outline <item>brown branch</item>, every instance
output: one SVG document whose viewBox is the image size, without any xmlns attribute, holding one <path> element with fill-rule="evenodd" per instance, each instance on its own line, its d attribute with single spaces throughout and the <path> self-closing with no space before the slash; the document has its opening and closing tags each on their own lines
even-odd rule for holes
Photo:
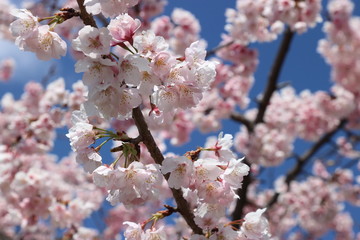
<svg viewBox="0 0 360 240">
<path fill-rule="evenodd" d="M 288 27 L 287 30 L 286 30 L 275 60 L 270 72 L 267 84 L 266 89 L 259 104 L 258 113 L 255 120 L 254 124 L 260 123 L 264 121 L 264 117 L 266 110 L 267 107 L 270 102 L 271 97 L 273 93 L 276 89 L 277 87 L 277 83 L 280 73 L 282 67 L 286 56 L 290 46 L 290 44 L 294 34 Z"/>
<path fill-rule="evenodd" d="M 289 49 L 293 34 L 289 28 L 287 28 L 274 63 L 272 67 L 270 72 L 268 81 L 262 98 L 259 104 L 259 110 L 254 122 L 250 122 L 249 120 L 238 114 L 234 113 L 230 116 L 234 120 L 240 122 L 246 126 L 250 134 L 252 133 L 256 124 L 263 122 L 263 120 L 267 106 L 269 105 L 271 97 L 273 93 L 277 88 L 278 81 L 279 75 L 285 59 L 287 53 Z M 251 182 L 251 178 L 250 174 L 244 177 L 242 188 L 237 190 L 237 193 L 240 197 L 237 201 L 235 209 L 232 215 L 232 220 L 238 220 L 243 217 L 243 213 L 244 207 L 248 204 L 247 193 L 248 188 Z M 250 166 L 249 162 L 246 163 Z M 238 225 L 234 227 L 239 227 Z"/>
<path fill-rule="evenodd" d="M 329 139 L 331 139 L 339 130 L 345 126 L 346 120 L 341 120 L 341 121 L 337 127 L 323 136 L 306 152 L 300 157 L 298 159 L 297 163 L 292 170 L 290 170 L 287 174 L 285 178 L 285 183 L 289 186 L 292 181 L 300 174 L 305 166 L 321 147 L 331 140 Z M 273 206 L 277 201 L 279 196 L 280 196 L 280 193 L 275 193 L 268 203 L 266 207 L 269 208 Z"/>
<path fill-rule="evenodd" d="M 235 42 L 233 41 L 231 41 L 222 45 L 220 45 L 208 51 L 207 51 L 205 59 L 209 58 L 210 57 L 216 53 L 217 51 L 221 49 L 229 46 Z"/>
<path fill-rule="evenodd" d="M 161 152 L 156 143 L 150 131 L 142 113 L 139 107 L 133 109 L 132 114 L 133 114 L 133 118 L 143 142 L 146 146 L 150 154 L 157 164 L 162 164 L 164 157 Z M 188 202 L 184 199 L 182 189 L 177 189 L 171 188 L 174 198 L 177 204 L 178 211 L 183 217 L 194 233 L 203 235 L 203 232 L 201 228 L 197 226 L 194 220 L 194 216 L 189 206 Z M 163 175 L 167 181 L 169 178 L 169 174 Z"/>
<path fill-rule="evenodd" d="M 233 221 L 238 220 L 242 218 L 243 212 L 244 207 L 248 204 L 247 194 L 248 188 L 251 182 L 251 174 L 249 173 L 248 175 L 244 176 L 244 178 L 242 184 L 242 188 L 237 189 L 237 194 L 239 197 L 239 199 L 238 199 L 234 210 L 232 214 L 232 219 Z M 244 163 L 248 165 L 250 168 L 250 164 L 245 158 L 243 162 Z M 240 225 L 238 224 L 232 226 L 236 228 L 239 229 Z"/>
<path fill-rule="evenodd" d="M 254 124 L 244 116 L 238 113 L 235 112 L 231 114 L 230 118 L 235 121 L 242 123 L 247 129 L 249 133 L 249 134 L 253 132 L 254 128 Z"/>
<path fill-rule="evenodd" d="M 5 232 L 0 231 L 0 240 L 11 240 L 13 239 L 4 233 Z"/>
<path fill-rule="evenodd" d="M 77 0 L 78 5 L 80 10 L 80 17 L 84 23 L 85 25 L 89 25 L 93 27 L 97 28 L 97 25 L 92 15 L 87 12 L 85 7 L 84 4 L 84 0 Z"/>
</svg>

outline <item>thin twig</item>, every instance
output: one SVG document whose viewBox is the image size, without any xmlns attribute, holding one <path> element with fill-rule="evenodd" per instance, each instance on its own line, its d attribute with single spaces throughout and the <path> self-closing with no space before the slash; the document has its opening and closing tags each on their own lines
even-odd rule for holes
<svg viewBox="0 0 360 240">
<path fill-rule="evenodd" d="M 206 59 L 210 57 L 216 53 L 217 51 L 221 49 L 229 46 L 235 42 L 233 41 L 231 41 L 222 45 L 220 45 L 208 51 L 207 52 L 205 59 L 206 57 Z"/>
<path fill-rule="evenodd" d="M 249 133 L 249 134 L 253 132 L 254 127 L 253 123 L 244 116 L 239 113 L 234 112 L 234 113 L 231 114 L 230 118 L 235 121 L 242 123 L 247 129 Z"/>
<path fill-rule="evenodd" d="M 84 4 L 84 0 L 77 0 L 78 5 L 80 10 L 80 17 L 83 21 L 85 25 L 89 25 L 93 27 L 97 28 L 96 22 L 95 21 L 92 15 L 87 12 L 85 7 Z"/>
<path fill-rule="evenodd" d="M 345 125 L 346 121 L 347 120 L 342 120 L 336 128 L 326 134 L 322 137 L 306 152 L 300 157 L 298 159 L 297 163 L 292 170 L 290 170 L 287 174 L 285 178 L 285 183 L 289 186 L 292 181 L 300 174 L 305 166 L 322 146 L 329 142 L 332 137 Z M 277 201 L 279 196 L 280 196 L 280 193 L 275 193 L 268 203 L 266 207 L 269 208 L 273 206 Z"/>
<path fill-rule="evenodd" d="M 164 157 L 157 145 L 150 131 L 142 113 L 139 107 L 134 108 L 132 112 L 135 123 L 142 138 L 143 143 L 144 143 L 153 159 L 154 159 L 156 163 L 161 165 L 164 159 Z M 171 188 L 175 201 L 176 201 L 178 210 L 194 233 L 203 235 L 203 232 L 201 228 L 197 226 L 194 220 L 194 216 L 189 206 L 188 202 L 184 199 L 182 189 L 177 189 Z M 167 181 L 170 175 L 166 173 L 164 176 Z"/>
<path fill-rule="evenodd" d="M 54 76 L 56 72 L 56 64 L 52 64 L 49 68 L 47 74 L 42 78 L 41 83 L 43 87 L 47 87 L 46 86 L 48 83 L 50 79 L 50 78 Z"/>
<path fill-rule="evenodd" d="M 290 44 L 294 34 L 288 27 L 284 35 L 281 45 L 273 65 L 270 72 L 266 88 L 261 100 L 259 104 L 258 113 L 255 120 L 255 124 L 260 123 L 264 121 L 264 118 L 267 107 L 270 102 L 271 97 L 273 93 L 276 89 L 279 76 L 281 70 L 286 56 L 290 46 Z"/>
</svg>

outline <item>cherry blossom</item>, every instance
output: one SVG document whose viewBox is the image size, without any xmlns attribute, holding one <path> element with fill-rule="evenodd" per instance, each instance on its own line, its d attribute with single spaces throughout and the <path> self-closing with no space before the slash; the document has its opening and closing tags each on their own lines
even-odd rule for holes
<svg viewBox="0 0 360 240">
<path fill-rule="evenodd" d="M 39 27 L 38 18 L 32 15 L 32 13 L 26 9 L 15 9 L 11 11 L 11 14 L 18 18 L 19 18 L 10 24 L 10 28 L 13 35 L 17 37 L 17 42 L 21 41 L 19 40 L 25 38 L 32 34 Z"/>
<path fill-rule="evenodd" d="M 10 59 L 6 59 L 2 61 L 1 60 L 0 67 L 0 80 L 3 81 L 8 81 L 12 76 L 14 71 L 15 65 L 15 61 L 13 59 L 9 58 Z"/>
<path fill-rule="evenodd" d="M 101 56 L 101 55 L 105 55 L 109 53 L 110 49 L 110 43 L 111 37 L 107 28 L 102 28 L 98 29 L 90 26 L 84 26 L 79 32 L 79 36 L 72 41 L 72 47 L 78 51 L 82 51 L 86 55 L 92 58 L 97 58 Z"/>
<path fill-rule="evenodd" d="M 170 173 L 169 181 L 168 182 L 170 187 L 177 189 L 181 187 L 188 187 L 190 183 L 190 174 L 192 174 L 192 168 L 193 164 L 189 158 L 185 157 L 169 157 L 164 159 L 161 169 L 162 174 Z"/>
<path fill-rule="evenodd" d="M 103 1 L 95 0 L 84 0 L 84 4 L 86 7 L 87 11 L 95 15 L 100 13 L 104 14 L 105 17 L 114 17 L 120 14 L 125 12 L 131 7 L 132 7 L 138 3 L 138 0 L 118 0 L 114 1 L 108 0 Z"/>
<path fill-rule="evenodd" d="M 53 58 L 59 59 L 61 56 L 65 56 L 67 48 L 65 41 L 61 39 L 59 35 L 55 32 L 51 31 L 48 25 L 43 25 L 39 27 L 38 26 L 37 31 L 33 31 L 30 35 L 23 39 L 20 39 L 17 43 L 21 50 L 30 51 L 34 52 L 39 59 L 44 60 L 49 60 Z"/>
<path fill-rule="evenodd" d="M 247 238 L 254 239 L 268 239 L 270 238 L 268 230 L 268 223 L 266 219 L 262 216 L 266 210 L 267 209 L 260 209 L 255 212 L 251 212 L 247 214 L 244 218 L 244 222 L 241 227 L 241 229 L 244 234 Z"/>
<path fill-rule="evenodd" d="M 84 111 L 75 111 L 72 115 L 72 119 L 73 127 L 68 131 L 70 132 L 66 135 L 70 140 L 70 144 L 74 151 L 77 151 L 85 149 L 95 141 L 95 132 L 93 129 L 93 125 L 90 124 Z"/>
<path fill-rule="evenodd" d="M 6 1 L 0 4 L 0 36 L 16 44 L 19 49 L 34 52 L 41 61 L 66 56 L 67 42 L 72 44 L 71 56 L 76 62 L 74 71 L 82 74 L 82 80 L 46 77 L 41 81 L 27 83 L 21 96 L 6 93 L 1 99 L 0 118 L 0 237 L 4 234 L 13 239 L 51 239 L 59 237 L 73 239 L 227 239 L 319 239 L 333 232 L 334 238 L 349 240 L 359 237 L 351 207 L 360 205 L 358 131 L 360 124 L 359 57 L 359 18 L 351 16 L 356 6 L 349 0 L 331 0 L 327 7 L 329 16 L 323 24 L 324 38 L 319 41 L 317 50 L 331 68 L 332 86 L 318 90 L 298 90 L 297 83 L 275 76 L 281 72 L 292 39 L 309 32 L 322 21 L 321 13 L 323 5 L 320 0 L 238 0 L 233 9 L 224 9 L 226 20 L 225 31 L 218 46 L 211 50 L 200 36 L 201 25 L 196 15 L 185 9 L 174 8 L 170 16 L 157 16 L 164 11 L 165 0 L 87 0 L 62 2 L 56 6 L 47 1 L 25 4 L 28 9 L 16 9 Z M 259 65 L 258 43 L 275 41 L 286 29 L 266 83 L 255 74 Z M 67 157 L 59 158 L 53 155 L 62 144 L 55 140 L 62 139 L 64 127 L 69 129 L 66 136 L 72 151 Z M 87 228 L 86 222 L 106 210 L 105 228 Z M 7 80 L 12 76 L 14 63 L 6 60 L 0 66 L 0 80 Z M 197 139 L 198 131 L 208 134 L 205 142 Z M 233 129 L 227 135 L 220 131 L 228 127 Z M 185 145 L 180 150 L 166 145 Z"/>
<path fill-rule="evenodd" d="M 133 37 L 135 33 L 140 27 L 141 23 L 138 19 L 134 19 L 126 13 L 120 15 L 114 19 L 111 20 L 108 26 L 108 28 L 112 37 L 112 45 L 114 45 L 127 41 L 131 44 L 133 43 Z"/>
</svg>

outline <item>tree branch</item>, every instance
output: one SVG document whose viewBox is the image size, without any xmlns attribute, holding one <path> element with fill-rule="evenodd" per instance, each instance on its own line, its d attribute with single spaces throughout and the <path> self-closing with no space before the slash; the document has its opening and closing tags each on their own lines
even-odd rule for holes
<svg viewBox="0 0 360 240">
<path fill-rule="evenodd" d="M 248 188 L 251 182 L 251 174 L 249 173 L 248 175 L 244 176 L 242 184 L 242 188 L 237 189 L 237 194 L 239 197 L 239 199 L 238 199 L 234 210 L 232 214 L 232 219 L 233 221 L 238 220 L 242 218 L 243 212 L 244 207 L 248 204 L 247 195 Z M 250 168 L 250 164 L 245 158 L 243 162 L 243 163 L 248 165 Z M 239 229 L 240 225 L 238 224 L 232 226 L 236 228 Z"/>
<path fill-rule="evenodd" d="M 242 115 L 238 113 L 235 112 L 231 114 L 230 118 L 235 121 L 242 123 L 247 129 L 249 133 L 249 134 L 253 132 L 254 126 L 253 122 L 252 122 Z"/>
<path fill-rule="evenodd" d="M 164 157 L 161 152 L 156 143 L 151 133 L 148 128 L 147 124 L 139 107 L 133 109 L 132 114 L 136 125 L 143 142 L 146 146 L 150 154 L 157 164 L 162 164 Z M 194 233 L 203 235 L 203 232 L 201 228 L 197 226 L 194 220 L 194 216 L 189 206 L 188 202 L 184 199 L 182 189 L 176 189 L 170 188 L 173 194 L 175 200 L 177 204 L 178 211 L 183 217 Z M 164 176 L 167 181 L 169 178 L 169 174 L 165 174 Z"/>
<path fill-rule="evenodd" d="M 323 136 L 306 152 L 300 157 L 299 156 L 298 161 L 294 168 L 288 172 L 285 178 L 285 183 L 289 186 L 291 182 L 292 181 L 299 175 L 305 166 L 321 147 L 331 139 L 336 133 L 338 131 L 342 128 L 343 128 L 346 123 L 346 120 L 341 120 L 341 121 L 337 127 Z M 273 206 L 277 201 L 279 196 L 280 196 L 280 193 L 275 193 L 268 203 L 266 207 L 269 208 Z"/>
<path fill-rule="evenodd" d="M 4 233 L 5 232 L 0 231 L 0 240 L 12 240 L 12 238 L 11 238 Z"/>
<path fill-rule="evenodd" d="M 246 126 L 250 134 L 252 133 L 256 124 L 263 122 L 263 120 L 267 106 L 269 105 L 270 100 L 273 93 L 277 88 L 277 84 L 279 75 L 284 62 L 285 58 L 290 46 L 291 41 L 293 37 L 293 32 L 288 28 L 287 28 L 274 63 L 272 67 L 270 72 L 268 81 L 262 98 L 260 102 L 259 101 L 258 113 L 254 122 L 251 122 L 247 119 L 240 115 L 235 113 L 231 115 L 231 119 L 240 122 Z M 244 207 L 248 204 L 247 195 L 247 191 L 249 186 L 251 182 L 251 178 L 250 174 L 244 177 L 242 188 L 237 190 L 237 193 L 240 197 L 237 201 L 235 209 L 232 215 L 232 220 L 238 220 L 243 217 L 243 213 Z M 246 162 L 249 166 L 250 166 L 250 162 Z M 239 227 L 238 225 L 234 227 Z"/>
<path fill-rule="evenodd" d="M 84 0 L 77 0 L 78 5 L 80 10 L 80 17 L 83 21 L 85 25 L 89 25 L 93 27 L 97 28 L 97 25 L 92 15 L 87 12 L 85 7 L 84 4 Z"/>
<path fill-rule="evenodd" d="M 260 123 L 264 121 L 263 119 L 266 111 L 266 109 L 270 101 L 271 97 L 273 93 L 276 89 L 277 87 L 277 83 L 281 69 L 290 46 L 290 44 L 294 34 L 289 28 L 287 28 L 283 37 L 282 43 L 281 44 L 277 55 L 273 65 L 270 72 L 267 84 L 266 89 L 259 104 L 258 113 L 255 120 L 254 124 Z"/>
<path fill-rule="evenodd" d="M 231 41 L 222 45 L 220 45 L 208 51 L 207 51 L 205 59 L 209 58 L 210 57 L 216 53 L 217 51 L 221 49 L 229 46 L 235 42 L 233 41 Z"/>
</svg>

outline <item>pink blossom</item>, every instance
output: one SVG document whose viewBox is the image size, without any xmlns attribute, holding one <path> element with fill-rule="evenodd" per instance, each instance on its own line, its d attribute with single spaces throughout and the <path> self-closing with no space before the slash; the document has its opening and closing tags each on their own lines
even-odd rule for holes
<svg viewBox="0 0 360 240">
<path fill-rule="evenodd" d="M 153 93 L 154 89 L 154 87 L 161 84 L 161 82 L 159 78 L 152 72 L 144 71 L 142 71 L 140 77 L 139 92 L 142 96 L 149 96 Z"/>
<path fill-rule="evenodd" d="M 72 41 L 72 47 L 78 51 L 82 51 L 86 55 L 92 58 L 98 58 L 102 56 L 100 55 L 105 55 L 109 54 L 110 50 L 110 43 L 111 37 L 107 28 L 96 28 L 86 25 L 80 30 L 77 38 Z"/>
<path fill-rule="evenodd" d="M 166 234 L 164 230 L 164 226 L 162 226 L 157 229 L 147 229 L 143 238 L 145 240 L 151 240 L 155 239 L 160 240 L 165 240 L 167 239 Z"/>
<path fill-rule="evenodd" d="M 129 225 L 128 226 L 126 229 L 124 234 L 125 238 L 125 239 L 134 240 L 141 240 L 145 239 L 143 237 L 144 233 L 141 227 L 141 225 L 133 222 L 129 222 L 128 221 L 124 222 L 125 225 Z"/>
<path fill-rule="evenodd" d="M 146 57 L 153 57 L 157 55 L 159 53 L 167 50 L 169 47 L 168 43 L 166 42 L 164 38 L 159 36 L 155 36 L 154 32 L 149 30 L 148 31 L 144 31 L 140 34 L 136 35 L 134 38 L 134 46 L 138 51 L 141 54 Z"/>
<path fill-rule="evenodd" d="M 120 67 L 120 72 L 118 76 L 120 80 L 131 86 L 138 86 L 140 83 L 143 76 L 143 72 L 150 72 L 149 61 L 145 58 L 139 55 L 135 54 L 129 54 L 119 63 Z"/>
<path fill-rule="evenodd" d="M 220 239 L 227 240 L 239 240 L 238 237 L 238 235 L 239 233 L 231 227 L 229 226 L 225 226 L 227 227 L 221 227 L 214 233 L 210 236 L 209 240 L 216 240 Z"/>
<path fill-rule="evenodd" d="M 102 116 L 106 118 L 110 118 L 114 117 L 115 118 L 120 116 L 123 118 L 128 118 L 130 113 L 132 109 L 140 105 L 142 101 L 138 91 L 139 90 L 130 88 L 128 89 L 124 86 L 120 88 L 117 88 L 109 84 L 108 86 L 101 89 L 97 89 L 89 94 L 89 99 L 87 104 L 89 105 L 90 103 L 95 104 L 96 109 Z"/>
<path fill-rule="evenodd" d="M 10 29 L 13 35 L 17 37 L 17 43 L 22 39 L 23 39 L 27 37 L 33 33 L 39 27 L 38 18 L 32 15 L 32 13 L 26 9 L 15 9 L 11 11 L 11 14 L 19 19 L 16 20 L 10 24 Z"/>
<path fill-rule="evenodd" d="M 76 240 L 92 240 L 97 238 L 98 236 L 98 232 L 96 230 L 88 228 L 83 227 L 79 227 L 81 228 L 78 228 L 76 233 L 73 235 L 73 239 Z"/>
<path fill-rule="evenodd" d="M 157 18 L 156 18 L 152 21 L 151 26 L 151 28 L 157 36 L 161 36 L 165 39 L 169 39 L 170 37 L 170 35 L 173 30 L 174 26 L 169 17 L 167 16 L 162 16 Z"/>
<path fill-rule="evenodd" d="M 339 149 L 338 148 L 338 152 L 342 155 L 347 157 L 348 158 L 355 159 L 359 157 L 360 156 L 360 152 L 355 149 L 354 148 L 354 144 L 348 141 L 345 137 L 341 136 L 342 137 L 337 138 L 336 143 Z"/>
<path fill-rule="evenodd" d="M 141 24 L 140 20 L 138 19 L 134 19 L 126 13 L 118 16 L 114 19 L 112 19 L 107 27 L 109 30 L 112 37 L 112 45 L 114 45 L 128 41 L 131 45 L 133 42 L 133 37 L 136 31 L 140 28 Z"/>
<path fill-rule="evenodd" d="M 138 0 L 114 0 L 116 1 L 110 0 L 85 0 L 84 4 L 86 7 L 87 11 L 95 15 L 100 13 L 100 12 L 106 17 L 111 17 L 111 18 L 128 11 L 128 9 L 134 6 L 138 3 Z"/>
<path fill-rule="evenodd" d="M 318 92 L 316 93 L 317 95 L 316 99 L 320 108 L 328 115 L 341 119 L 349 115 L 355 108 L 355 96 L 350 92 L 338 85 L 334 85 L 331 89 L 334 94 L 332 97 L 327 94 L 323 92 Z"/>
<path fill-rule="evenodd" d="M 211 229 L 217 226 L 218 222 L 218 219 L 222 218 L 225 214 L 225 208 L 223 205 L 217 204 L 201 203 L 194 213 L 195 217 L 194 219 L 196 224 L 200 227 L 204 229 Z"/>
<path fill-rule="evenodd" d="M 194 162 L 194 173 L 195 181 L 198 181 L 198 184 L 203 184 L 203 181 L 208 180 L 216 180 L 220 175 L 223 171 L 220 167 L 222 163 L 215 159 L 210 158 L 206 158 L 204 159 L 199 159 Z"/>
<path fill-rule="evenodd" d="M 167 87 L 160 87 L 157 91 L 153 93 L 152 98 L 153 101 L 156 106 L 162 111 L 167 112 L 171 111 L 175 108 L 179 107 L 180 99 L 179 92 L 178 94 L 178 89 L 174 86 L 169 86 Z"/>
<path fill-rule="evenodd" d="M 265 240 L 270 238 L 269 230 L 268 227 L 268 223 L 267 219 L 263 216 L 262 215 L 266 210 L 265 208 L 263 209 L 259 209 L 255 212 L 251 212 L 246 214 L 244 218 L 244 221 L 241 227 L 241 231 L 244 233 L 247 238 L 254 239 Z"/>
<path fill-rule="evenodd" d="M 12 76 L 14 71 L 15 65 L 15 61 L 13 59 L 9 58 L 9 59 L 2 60 L 0 63 L 0 80 L 3 81 L 8 81 Z"/>
<path fill-rule="evenodd" d="M 199 38 L 199 33 L 201 29 L 199 22 L 192 13 L 183 9 L 179 8 L 175 8 L 171 15 L 171 18 L 176 25 L 173 32 L 174 37 L 170 39 L 171 46 L 177 54 L 183 54 L 186 48 L 190 46 L 190 44 L 198 40 Z"/>
<path fill-rule="evenodd" d="M 140 204 L 144 204 L 145 202 L 155 200 L 158 195 L 157 185 L 158 187 L 161 182 L 162 178 L 159 170 L 157 166 L 153 164 L 145 165 L 140 162 L 134 161 L 126 168 L 120 167 L 116 169 L 116 173 L 114 181 L 117 183 L 110 188 L 109 189 L 107 200 L 113 205 L 119 202 L 123 203 L 125 206 L 132 207 L 136 206 Z"/>
<path fill-rule="evenodd" d="M 93 125 L 89 124 L 89 122 L 85 113 L 86 112 L 80 111 L 74 111 L 72 115 L 72 121 L 73 127 L 69 129 L 69 133 L 65 135 L 70 139 L 70 144 L 72 148 L 74 151 L 78 151 L 83 150 L 95 142 L 95 132 L 93 129 Z"/>
<path fill-rule="evenodd" d="M 195 185 L 198 191 L 198 196 L 202 203 L 203 202 L 204 202 L 212 204 L 219 204 L 223 206 L 225 206 L 231 203 L 234 199 L 238 198 L 238 197 L 234 191 L 228 183 L 224 181 L 218 180 L 206 180 L 202 182 Z"/>
<path fill-rule="evenodd" d="M 20 40 L 17 44 L 21 50 L 30 51 L 35 52 L 37 57 L 42 60 L 49 60 L 53 58 L 59 59 L 61 55 L 65 57 L 67 48 L 65 41 L 61 39 L 58 34 L 50 30 L 50 27 L 47 25 L 43 25 L 39 27 L 38 26 L 37 31 L 33 31 L 30 35 L 25 38 Z"/>
<path fill-rule="evenodd" d="M 117 64 L 109 59 L 105 59 L 101 58 L 97 59 L 93 59 L 85 56 L 85 58 L 78 60 L 75 65 L 75 70 L 77 73 L 84 72 L 83 79 L 84 84 L 90 88 L 90 90 L 97 88 L 101 88 L 105 85 L 114 81 L 114 75 L 115 73 L 113 69 Z"/>
<path fill-rule="evenodd" d="M 81 149 L 81 150 L 77 152 L 76 159 L 77 163 L 82 164 L 86 172 L 91 173 L 102 164 L 102 157 L 98 154 L 100 153 L 96 152 L 93 148 L 84 148 L 86 149 Z"/>
<path fill-rule="evenodd" d="M 243 163 L 242 162 L 243 159 L 229 159 L 229 164 L 226 169 L 224 173 L 224 180 L 232 186 L 232 187 L 237 188 L 241 188 L 243 179 L 244 176 L 248 175 L 250 170 L 249 166 Z"/>
<path fill-rule="evenodd" d="M 165 158 L 162 164 L 161 168 L 161 172 L 164 174 L 170 173 L 170 176 L 168 180 L 169 187 L 177 189 L 179 189 L 182 187 L 188 187 L 190 182 L 190 177 L 192 173 L 192 169 L 193 165 L 192 161 L 186 157 L 182 156 L 183 157 L 169 157 Z"/>
<path fill-rule="evenodd" d="M 253 135 L 249 135 L 247 129 L 244 127 L 242 127 L 240 132 L 236 135 L 235 140 L 235 148 L 239 151 L 245 154 L 245 155 L 249 161 L 259 164 L 263 166 L 273 166 L 281 164 L 286 158 L 290 155 L 293 148 L 293 142 L 294 138 L 293 135 L 288 132 L 284 129 L 279 129 L 275 128 L 269 129 L 269 125 L 261 124 L 256 125 Z"/>
<path fill-rule="evenodd" d="M 97 186 L 102 187 L 110 188 L 115 185 L 115 182 L 116 178 L 115 177 L 116 171 L 115 171 L 109 167 L 105 166 L 99 166 L 98 168 L 93 171 L 93 178 L 94 182 Z"/>
<path fill-rule="evenodd" d="M 170 72 L 171 67 L 175 65 L 176 63 L 176 61 L 174 57 L 169 52 L 163 51 L 165 52 L 160 52 L 152 59 L 151 66 L 153 70 L 154 74 L 155 74 L 161 78 L 165 78 Z"/>
<path fill-rule="evenodd" d="M 227 134 L 223 135 L 223 132 L 220 132 L 217 140 L 214 147 L 215 153 L 216 156 L 221 160 L 226 162 L 235 157 L 235 156 L 231 149 L 233 146 L 233 137 L 231 134 Z"/>
</svg>

